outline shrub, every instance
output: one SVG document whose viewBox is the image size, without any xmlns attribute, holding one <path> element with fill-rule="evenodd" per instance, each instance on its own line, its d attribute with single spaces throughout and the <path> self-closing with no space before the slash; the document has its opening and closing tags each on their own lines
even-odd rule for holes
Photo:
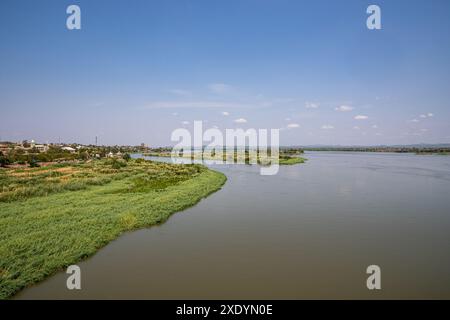
<svg viewBox="0 0 450 320">
<path fill-rule="evenodd" d="M 29 167 L 31 168 L 40 167 L 40 166 L 36 160 L 35 158 L 32 158 L 29 163 Z"/>
<path fill-rule="evenodd" d="M 111 165 L 113 169 L 119 169 L 127 166 L 126 162 L 120 161 L 116 159 L 113 159 Z"/>
<path fill-rule="evenodd" d="M 131 158 L 130 154 L 126 153 L 123 155 L 123 159 L 128 162 Z"/>
<path fill-rule="evenodd" d="M 9 157 L 8 159 L 5 155 L 4 156 L 2 152 L 0 152 L 0 167 L 3 167 L 9 164 L 10 164 L 10 162 Z"/>
</svg>

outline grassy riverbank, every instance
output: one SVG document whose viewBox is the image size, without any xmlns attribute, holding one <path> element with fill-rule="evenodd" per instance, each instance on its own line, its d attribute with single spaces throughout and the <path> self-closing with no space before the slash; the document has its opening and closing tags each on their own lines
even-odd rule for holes
<svg viewBox="0 0 450 320">
<path fill-rule="evenodd" d="M 279 164 L 282 165 L 291 165 L 303 163 L 307 160 L 306 159 L 302 157 L 294 156 L 296 157 L 292 156 L 288 157 L 280 156 L 279 160 Z"/>
<path fill-rule="evenodd" d="M 73 165 L 69 164 L 37 168 L 17 169 L 0 169 L 0 277 L 0 299 L 9 297 L 22 288 L 37 282 L 69 265 L 74 264 L 93 254 L 99 249 L 126 231 L 150 226 L 164 222 L 173 213 L 184 209 L 195 204 L 203 198 L 221 188 L 227 179 L 224 175 L 200 165 L 178 165 L 130 159 L 129 163 L 103 160 L 84 164 Z"/>
<path fill-rule="evenodd" d="M 241 152 L 239 153 L 235 152 L 230 154 L 223 153 L 220 159 L 217 155 L 214 157 L 208 154 L 194 153 L 184 154 L 178 156 L 184 158 L 190 159 L 205 160 L 227 161 L 230 163 L 234 163 L 251 164 L 250 157 L 249 153 Z M 291 165 L 304 163 L 307 159 L 292 153 L 279 153 L 278 165 Z M 144 153 L 143 156 L 158 157 L 163 157 L 167 158 L 173 156 L 168 152 L 152 152 L 148 153 Z M 269 157 L 262 159 L 260 156 L 259 151 L 256 155 L 256 163 L 261 164 L 270 163 L 274 161 Z"/>
</svg>

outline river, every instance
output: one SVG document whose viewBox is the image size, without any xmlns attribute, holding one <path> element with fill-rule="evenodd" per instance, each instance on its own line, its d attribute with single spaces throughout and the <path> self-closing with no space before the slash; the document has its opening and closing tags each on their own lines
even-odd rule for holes
<svg viewBox="0 0 450 320">
<path fill-rule="evenodd" d="M 276 176 L 261 176 L 257 166 L 241 165 L 212 165 L 229 177 L 223 189 L 211 195 L 193 207 L 174 215 L 165 223 L 159 226 L 127 233 L 112 242 L 90 258 L 78 264 L 82 273 L 82 290 L 66 290 L 67 275 L 62 271 L 16 295 L 17 299 L 132 299 L 251 299 L 337 298 L 341 299 L 416 298 L 450 298 L 450 156 L 419 156 L 412 154 L 331 152 L 307 152 L 305 157 L 309 159 L 305 164 L 282 166 Z M 373 264 L 380 266 L 382 290 L 368 290 L 366 286 L 366 267 Z"/>
</svg>

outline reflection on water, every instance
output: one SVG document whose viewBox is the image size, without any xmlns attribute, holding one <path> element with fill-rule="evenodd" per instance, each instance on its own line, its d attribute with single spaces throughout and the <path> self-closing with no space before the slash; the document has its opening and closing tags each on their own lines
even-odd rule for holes
<svg viewBox="0 0 450 320">
<path fill-rule="evenodd" d="M 228 181 L 222 190 L 208 197 L 194 207 L 174 215 L 163 225 L 125 234 L 79 265 L 82 271 L 82 291 L 70 291 L 65 288 L 66 275 L 63 271 L 35 286 L 21 292 L 16 298 L 181 298 L 410 298 L 450 298 L 450 213 L 450 157 L 401 154 L 310 152 L 305 155 L 310 160 L 304 165 L 282 166 L 276 176 L 260 176 L 258 166 L 238 165 L 213 165 L 228 176 Z M 380 265 L 382 273 L 382 290 L 374 292 L 366 289 L 366 267 L 372 264 Z"/>
</svg>

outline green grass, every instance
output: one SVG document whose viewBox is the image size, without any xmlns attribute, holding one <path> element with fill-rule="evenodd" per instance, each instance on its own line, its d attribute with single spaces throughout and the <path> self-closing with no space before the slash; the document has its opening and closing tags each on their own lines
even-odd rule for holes
<svg viewBox="0 0 450 320">
<path fill-rule="evenodd" d="M 295 157 L 287 156 L 289 157 L 280 156 L 279 160 L 279 164 L 282 165 L 291 165 L 303 163 L 307 160 L 306 159 L 301 157 Z"/>
<path fill-rule="evenodd" d="M 164 222 L 171 214 L 193 205 L 211 193 L 221 188 L 227 179 L 224 175 L 200 165 L 178 165 L 146 161 L 131 160 L 126 166 L 114 169 L 117 165 L 102 160 L 87 164 L 58 166 L 20 170 L 0 170 L 0 244 L 0 299 L 8 298 L 20 289 L 42 280 L 52 274 L 93 254 L 125 231 L 151 226 Z"/>
<path fill-rule="evenodd" d="M 213 157 L 206 153 L 202 154 L 202 153 L 185 154 L 180 157 L 193 159 L 204 160 L 219 160 L 238 163 L 246 164 L 250 164 L 250 156 L 245 152 L 241 151 L 239 152 L 229 153 L 223 152 L 222 159 L 218 156 Z M 304 163 L 307 159 L 296 155 L 301 153 L 294 153 L 280 153 L 278 165 L 291 165 Z M 273 160 L 270 157 L 270 155 L 265 158 L 261 158 L 258 151 L 256 154 L 257 163 L 263 165 L 272 163 Z M 151 153 L 147 153 L 143 154 L 144 156 L 163 157 L 171 157 L 171 153 L 158 153 L 155 152 Z"/>
<path fill-rule="evenodd" d="M 416 155 L 442 155 L 446 156 L 450 155 L 450 152 L 443 151 L 439 152 L 432 152 L 423 151 L 419 152 L 416 152 Z"/>
</svg>

